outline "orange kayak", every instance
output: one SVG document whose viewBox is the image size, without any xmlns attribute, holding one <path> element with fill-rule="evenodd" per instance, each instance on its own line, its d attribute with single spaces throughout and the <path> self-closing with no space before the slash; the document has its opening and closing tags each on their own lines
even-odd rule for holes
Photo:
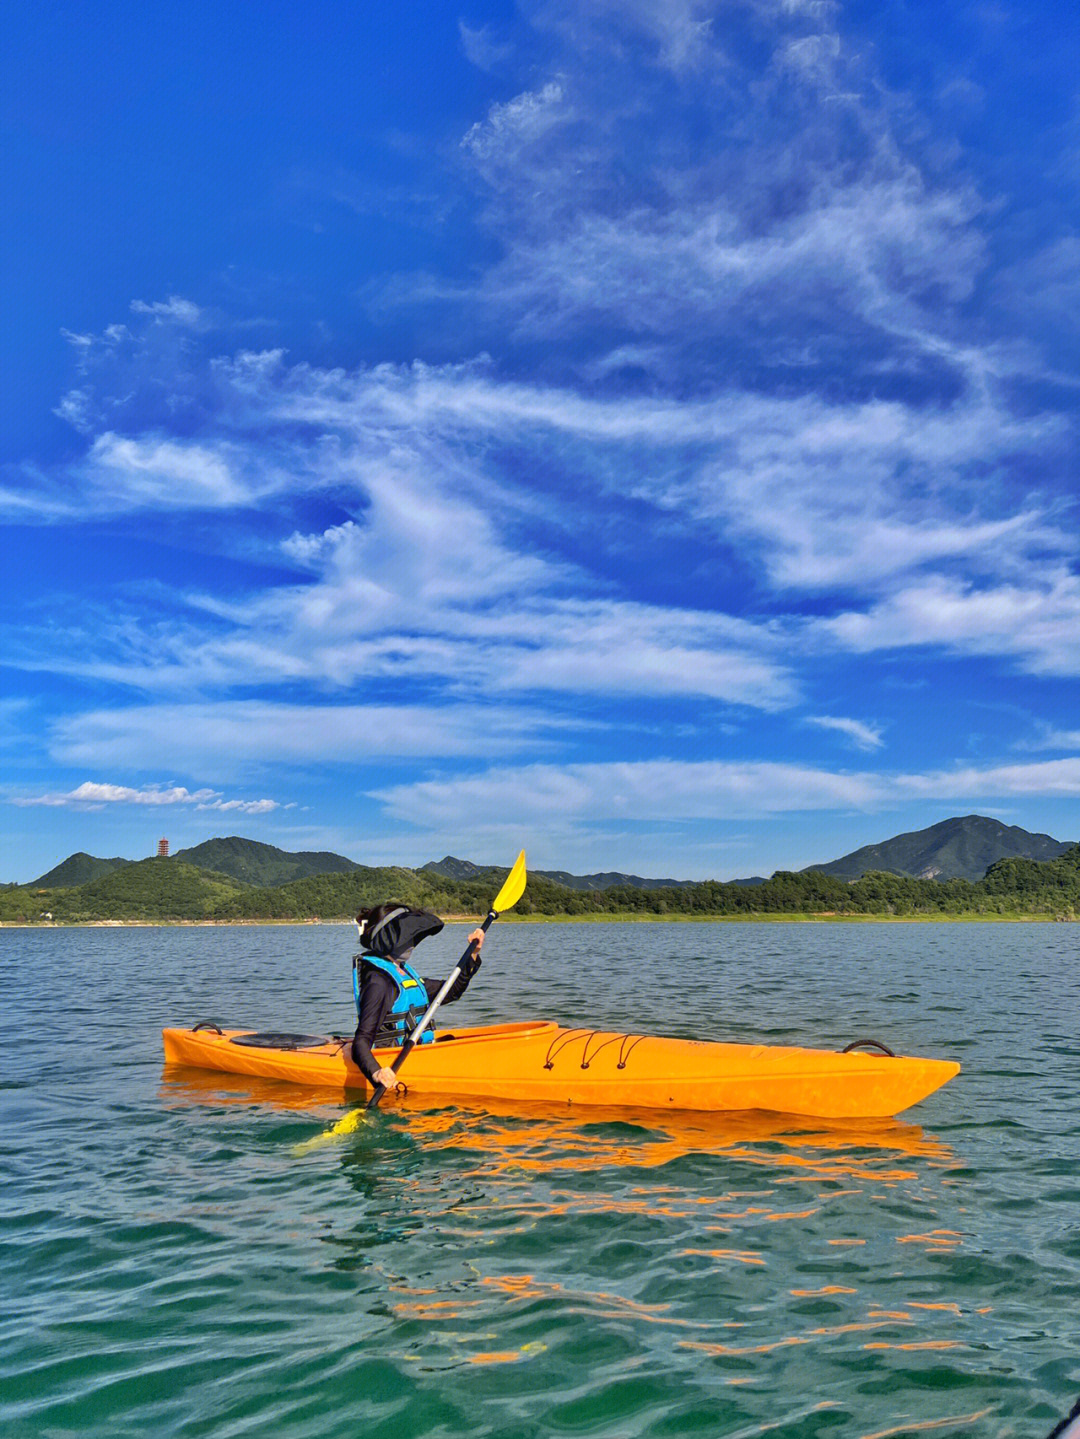
<svg viewBox="0 0 1080 1439">
<path fill-rule="evenodd" d="M 552 1022 L 534 1021 L 440 1031 L 437 1042 L 416 1046 L 401 1074 L 410 1097 L 490 1099 L 508 1101 L 710 1111 L 765 1111 L 824 1118 L 888 1118 L 926 1098 L 960 1071 L 954 1061 L 861 1052 L 838 1052 L 796 1047 L 704 1042 L 562 1027 Z M 349 1041 L 309 1035 L 269 1034 L 202 1026 L 195 1029 L 168 1028 L 162 1031 L 166 1063 L 338 1090 L 371 1089 L 349 1054 Z M 387 1066 L 393 1061 L 393 1048 L 374 1051 Z"/>
</svg>

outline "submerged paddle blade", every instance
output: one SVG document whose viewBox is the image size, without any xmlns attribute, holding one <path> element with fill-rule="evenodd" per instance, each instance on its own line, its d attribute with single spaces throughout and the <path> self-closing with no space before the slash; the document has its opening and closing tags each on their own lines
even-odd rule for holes
<svg viewBox="0 0 1080 1439">
<path fill-rule="evenodd" d="M 355 1132 L 365 1121 L 365 1112 L 363 1107 L 351 1110 L 330 1129 L 329 1134 L 336 1136 L 345 1135 Z"/>
<path fill-rule="evenodd" d="M 293 1147 L 293 1153 L 298 1156 L 309 1153 L 327 1143 L 355 1132 L 366 1120 L 366 1110 L 362 1108 L 351 1110 L 328 1130 Z"/>
<path fill-rule="evenodd" d="M 525 890 L 527 880 L 525 851 L 522 850 L 491 907 L 496 914 L 500 914 L 512 908 L 522 896 Z"/>
</svg>

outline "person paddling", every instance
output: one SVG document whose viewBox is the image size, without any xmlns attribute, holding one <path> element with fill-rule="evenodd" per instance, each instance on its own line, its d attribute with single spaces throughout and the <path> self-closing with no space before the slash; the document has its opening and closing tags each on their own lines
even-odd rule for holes
<svg viewBox="0 0 1080 1439">
<path fill-rule="evenodd" d="M 371 1083 L 393 1089 L 398 1081 L 393 1069 L 379 1064 L 372 1051 L 374 1046 L 402 1046 L 441 987 L 441 981 L 422 979 L 409 962 L 416 944 L 443 929 L 443 921 L 433 913 L 389 901 L 360 911 L 356 917 L 363 951 L 353 957 L 353 980 L 358 1022 L 350 1050 L 357 1066 Z M 445 998 L 447 1004 L 461 998 L 481 962 L 479 951 L 484 941 L 484 930 L 477 928 L 468 938 L 476 946 Z M 419 1042 L 431 1042 L 435 1037 L 429 1028 Z"/>
</svg>

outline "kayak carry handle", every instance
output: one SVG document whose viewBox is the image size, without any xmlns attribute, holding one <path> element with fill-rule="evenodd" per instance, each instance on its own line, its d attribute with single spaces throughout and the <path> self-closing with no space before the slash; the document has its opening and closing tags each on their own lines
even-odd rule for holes
<svg viewBox="0 0 1080 1439">
<path fill-rule="evenodd" d="M 842 1049 L 841 1053 L 850 1053 L 860 1049 L 872 1048 L 877 1050 L 889 1057 L 896 1057 L 894 1051 L 884 1044 L 874 1039 L 857 1039 L 852 1041 Z"/>
</svg>

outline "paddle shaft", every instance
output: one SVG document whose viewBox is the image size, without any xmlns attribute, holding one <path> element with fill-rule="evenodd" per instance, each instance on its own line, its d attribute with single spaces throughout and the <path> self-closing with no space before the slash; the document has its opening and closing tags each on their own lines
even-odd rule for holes
<svg viewBox="0 0 1080 1439">
<path fill-rule="evenodd" d="M 406 1059 L 429 1026 L 436 1012 L 459 977 L 465 965 L 477 949 L 477 942 L 472 940 L 437 994 L 431 1001 L 426 1011 L 402 1046 L 390 1066 L 395 1073 L 399 1072 Z M 380 1084 L 375 1088 L 366 1108 L 371 1109 L 377 1107 L 386 1091 L 386 1087 Z M 498 916 L 496 910 L 491 910 L 479 928 L 485 933 Z"/>
</svg>

